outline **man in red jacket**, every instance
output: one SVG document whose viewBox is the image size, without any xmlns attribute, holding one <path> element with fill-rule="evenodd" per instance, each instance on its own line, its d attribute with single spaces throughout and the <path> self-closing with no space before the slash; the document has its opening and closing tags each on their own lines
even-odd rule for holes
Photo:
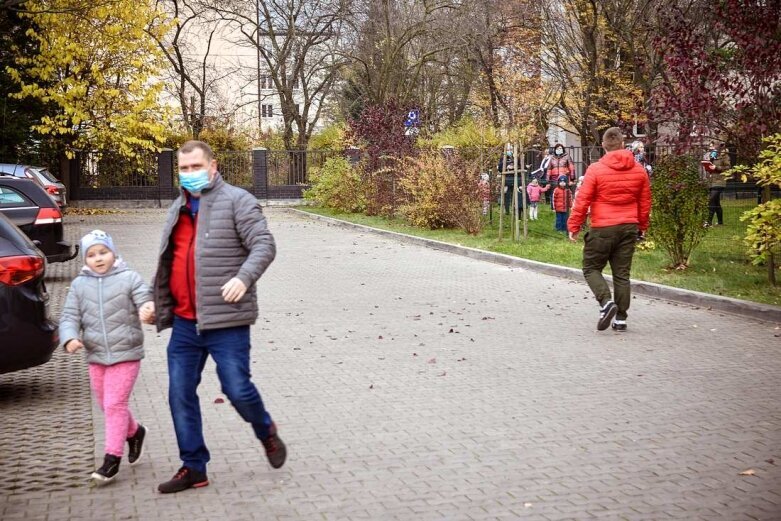
<svg viewBox="0 0 781 521">
<path fill-rule="evenodd" d="M 583 183 L 568 221 L 569 239 L 575 242 L 590 208 L 591 228 L 584 236 L 583 271 L 585 279 L 600 305 L 600 313 L 597 329 L 603 331 L 612 323 L 612 328 L 617 331 L 626 331 L 627 312 L 631 302 L 630 286 L 630 271 L 636 240 L 648 229 L 651 204 L 650 182 L 644 168 L 634 160 L 632 153 L 624 148 L 622 131 L 616 127 L 612 127 L 604 132 L 602 144 L 607 153 L 602 158 L 587 169 Z M 610 289 L 601 273 L 608 262 L 611 268 L 616 302 L 612 299 Z"/>
</svg>

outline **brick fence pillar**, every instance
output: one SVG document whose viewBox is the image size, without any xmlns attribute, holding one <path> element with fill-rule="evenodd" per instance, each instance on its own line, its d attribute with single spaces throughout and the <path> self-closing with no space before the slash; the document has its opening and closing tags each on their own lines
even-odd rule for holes
<svg viewBox="0 0 781 521">
<path fill-rule="evenodd" d="M 76 152 L 73 158 L 65 159 L 65 174 L 68 177 L 70 185 L 68 189 L 68 193 L 71 200 L 80 200 L 81 170 L 80 166 L 83 159 L 83 154 L 80 152 Z"/>
<path fill-rule="evenodd" d="M 173 160 L 173 150 L 165 148 L 161 150 L 157 157 L 158 171 L 159 194 L 160 200 L 169 200 L 174 199 L 175 195 L 174 183 Z"/>
<path fill-rule="evenodd" d="M 265 148 L 253 148 L 252 153 L 253 190 L 253 194 L 259 199 L 268 199 L 268 167 L 267 163 L 268 155 L 268 150 Z"/>
</svg>

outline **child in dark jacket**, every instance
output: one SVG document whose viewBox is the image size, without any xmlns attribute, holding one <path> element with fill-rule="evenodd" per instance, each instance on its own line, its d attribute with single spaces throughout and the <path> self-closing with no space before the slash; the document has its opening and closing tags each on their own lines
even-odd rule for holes
<svg viewBox="0 0 781 521">
<path fill-rule="evenodd" d="M 142 321 L 149 322 L 155 316 L 151 293 L 139 274 L 130 270 L 117 254 L 112 238 L 102 230 L 94 230 L 80 239 L 84 265 L 82 271 L 71 284 L 60 319 L 59 334 L 64 347 L 70 354 L 85 348 L 92 388 L 100 409 L 105 413 L 105 456 L 103 465 L 92 474 L 91 479 L 97 485 L 107 484 L 116 478 L 126 442 L 129 446 L 128 461 L 133 466 L 141 457 L 147 429 L 135 420 L 127 405 L 144 355 Z"/>
<path fill-rule="evenodd" d="M 567 224 L 568 214 L 572 204 L 572 193 L 567 186 L 568 178 L 562 174 L 558 179 L 558 184 L 553 193 L 553 206 L 556 213 L 555 230 L 561 232 L 567 233 Z"/>
</svg>

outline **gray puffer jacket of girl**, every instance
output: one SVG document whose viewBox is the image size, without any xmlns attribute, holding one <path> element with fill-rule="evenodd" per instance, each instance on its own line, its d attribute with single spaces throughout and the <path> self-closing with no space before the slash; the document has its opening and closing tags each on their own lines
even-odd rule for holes
<svg viewBox="0 0 781 521">
<path fill-rule="evenodd" d="M 100 276 L 85 266 L 71 284 L 60 319 L 59 334 L 63 346 L 73 339 L 80 339 L 85 346 L 87 362 L 105 365 L 111 365 L 122 362 L 139 360 L 144 357 L 143 345 L 144 335 L 138 315 L 138 307 L 152 299 L 152 293 L 139 274 L 127 268 L 125 262 L 119 261 L 106 273 Z"/>
</svg>

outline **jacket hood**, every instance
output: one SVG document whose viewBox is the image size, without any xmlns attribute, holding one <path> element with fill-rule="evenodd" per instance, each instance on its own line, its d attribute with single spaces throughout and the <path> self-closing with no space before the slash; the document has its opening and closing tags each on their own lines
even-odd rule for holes
<svg viewBox="0 0 781 521">
<path fill-rule="evenodd" d="M 632 169 L 636 164 L 634 156 L 631 151 L 624 149 L 609 152 L 599 160 L 601 163 L 614 170 L 626 171 Z"/>
<path fill-rule="evenodd" d="M 85 265 L 82 268 L 80 274 L 91 277 L 100 278 L 107 277 L 127 270 L 128 268 L 127 264 L 121 257 L 117 257 L 114 264 L 107 272 L 103 274 L 99 274 L 94 271 Z"/>
</svg>

